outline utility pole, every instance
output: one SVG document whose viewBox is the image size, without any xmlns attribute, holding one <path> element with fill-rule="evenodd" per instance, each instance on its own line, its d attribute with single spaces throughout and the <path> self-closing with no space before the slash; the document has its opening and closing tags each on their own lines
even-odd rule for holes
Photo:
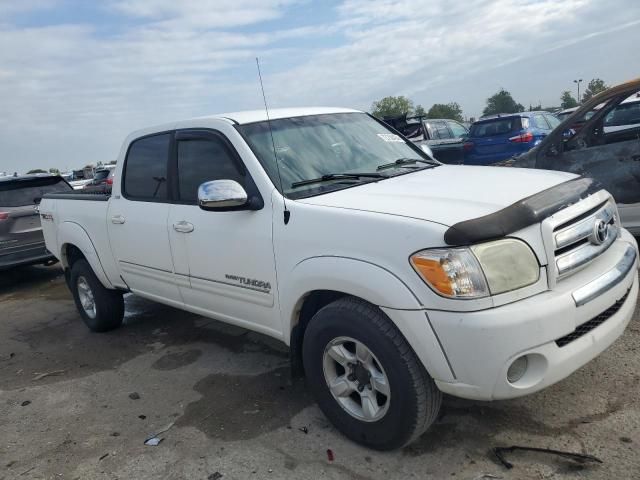
<svg viewBox="0 0 640 480">
<path fill-rule="evenodd" d="M 577 84 L 577 103 L 579 104 L 581 103 L 580 98 L 580 83 L 584 80 L 580 78 L 581 79 L 574 79 L 573 82 Z"/>
</svg>

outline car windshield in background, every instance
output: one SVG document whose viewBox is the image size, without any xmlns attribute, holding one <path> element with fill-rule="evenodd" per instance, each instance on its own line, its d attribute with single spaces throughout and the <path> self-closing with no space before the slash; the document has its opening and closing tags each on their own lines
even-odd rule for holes
<svg viewBox="0 0 640 480">
<path fill-rule="evenodd" d="M 359 173 L 376 173 L 379 166 L 388 164 L 399 159 L 416 159 L 428 161 L 429 165 L 422 163 L 401 163 L 388 172 L 389 176 L 414 170 L 433 167 L 434 162 L 419 149 L 391 131 L 374 119 L 363 113 L 338 113 L 296 117 L 272 120 L 271 125 L 282 181 L 283 193 L 289 198 L 299 198 L 342 188 L 356 184 L 381 180 L 372 176 L 356 178 L 335 178 L 340 174 Z M 268 122 L 258 122 L 237 127 L 261 163 L 276 186 L 280 185 Z M 320 178 L 326 175 L 335 177 L 330 180 L 300 186 L 299 182 Z"/>
<path fill-rule="evenodd" d="M 49 178 L 44 179 L 12 181 L 4 182 L 0 182 L 0 206 L 5 207 L 17 207 L 37 204 L 44 195 L 48 193 L 68 192 L 73 190 L 61 177 L 54 177 L 53 179 Z"/>
<path fill-rule="evenodd" d="M 108 177 L 110 172 L 110 170 L 99 170 L 95 172 L 93 180 L 102 180 Z"/>
<path fill-rule="evenodd" d="M 472 125 L 469 135 L 470 137 L 479 138 L 507 134 L 522 129 L 521 117 L 513 116 L 515 117 L 497 118 L 484 121 L 480 121 Z"/>
</svg>

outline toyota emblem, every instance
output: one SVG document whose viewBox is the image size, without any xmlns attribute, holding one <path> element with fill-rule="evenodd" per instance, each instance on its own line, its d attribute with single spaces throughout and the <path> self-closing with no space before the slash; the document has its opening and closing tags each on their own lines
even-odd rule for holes
<svg viewBox="0 0 640 480">
<path fill-rule="evenodd" d="M 609 224 L 601 219 L 595 220 L 594 227 L 591 242 L 596 245 L 601 245 L 607 240 L 609 232 Z"/>
</svg>

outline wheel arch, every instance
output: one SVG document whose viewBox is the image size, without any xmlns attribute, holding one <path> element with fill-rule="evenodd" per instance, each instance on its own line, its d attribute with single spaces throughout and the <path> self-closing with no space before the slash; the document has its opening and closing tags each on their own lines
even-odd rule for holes
<svg viewBox="0 0 640 480">
<path fill-rule="evenodd" d="M 346 257 L 325 256 L 310 258 L 298 263 L 288 277 L 287 288 L 282 292 L 281 299 L 283 311 L 285 338 L 289 344 L 291 354 L 292 370 L 295 377 L 303 374 L 302 363 L 302 342 L 307 325 L 316 312 L 326 305 L 344 296 L 349 296 L 361 299 L 377 307 L 384 307 L 400 309 L 418 310 L 424 308 L 418 298 L 403 281 L 387 269 L 367 261 Z"/>
<path fill-rule="evenodd" d="M 74 262 L 83 257 L 90 265 L 96 276 L 105 288 L 111 289 L 115 288 L 109 280 L 103 268 L 94 245 L 88 234 L 79 224 L 72 222 L 63 222 L 58 229 L 59 258 L 65 272 L 70 271 Z"/>
</svg>

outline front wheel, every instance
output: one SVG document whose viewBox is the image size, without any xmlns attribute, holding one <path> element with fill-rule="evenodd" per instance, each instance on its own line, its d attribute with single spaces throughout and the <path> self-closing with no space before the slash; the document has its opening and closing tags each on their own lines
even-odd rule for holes
<svg viewBox="0 0 640 480">
<path fill-rule="evenodd" d="M 119 327 L 122 323 L 124 315 L 124 303 L 122 293 L 118 291 L 105 288 L 95 275 L 87 260 L 82 259 L 75 262 L 71 270 L 69 285 L 77 308 L 84 322 L 91 331 L 98 332 L 105 332 Z"/>
<path fill-rule="evenodd" d="M 303 360 L 309 386 L 323 412 L 343 434 L 355 441 L 375 449 L 386 450 L 398 448 L 416 439 L 435 421 L 441 402 L 441 394 L 413 351 L 397 328 L 380 309 L 359 299 L 345 297 L 326 306 L 315 314 L 305 332 L 303 347 Z"/>
</svg>

